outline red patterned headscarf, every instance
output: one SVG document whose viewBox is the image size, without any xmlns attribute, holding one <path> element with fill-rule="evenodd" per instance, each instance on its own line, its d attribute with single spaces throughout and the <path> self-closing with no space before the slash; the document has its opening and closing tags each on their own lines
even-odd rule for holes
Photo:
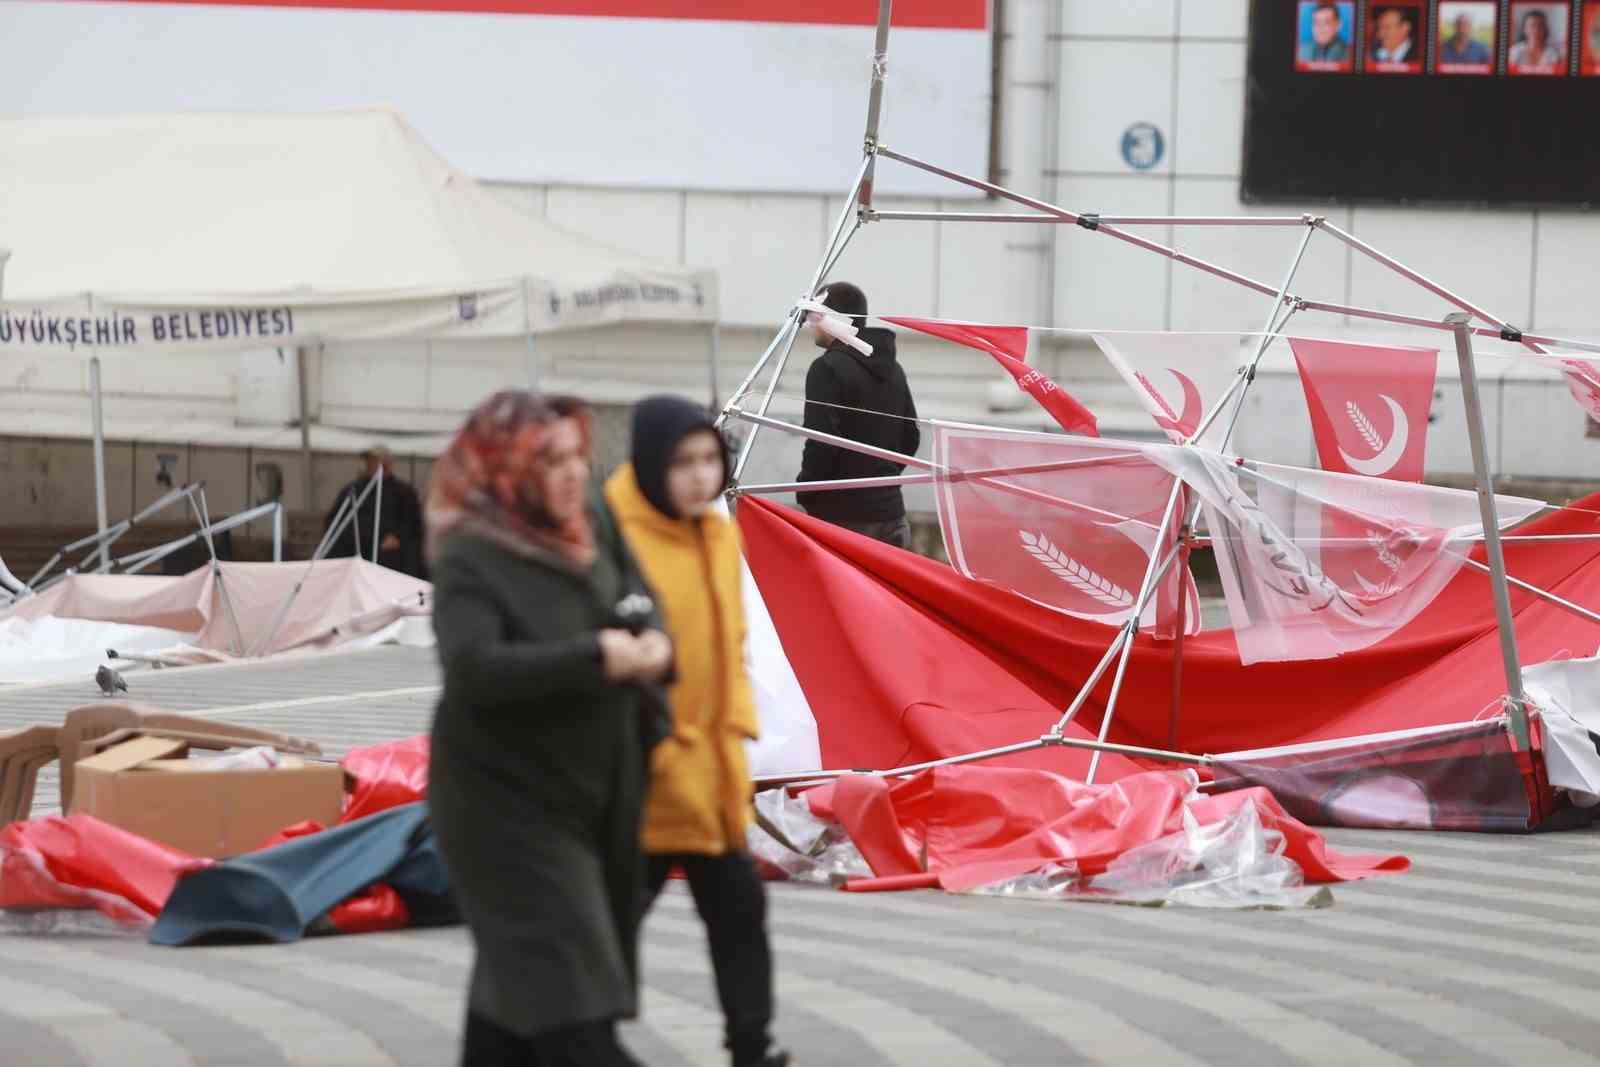
<svg viewBox="0 0 1600 1067">
<path fill-rule="evenodd" d="M 470 415 L 432 471 L 425 509 L 428 557 L 433 560 L 447 535 L 459 530 L 483 536 L 524 555 L 553 555 L 580 569 L 588 569 L 596 555 L 592 528 L 586 511 L 559 525 L 544 507 L 544 447 L 556 420 L 573 417 L 579 426 L 585 456 L 592 450 L 592 419 L 586 406 L 577 398 L 541 395 L 527 390 L 505 390 L 482 402 Z"/>
</svg>

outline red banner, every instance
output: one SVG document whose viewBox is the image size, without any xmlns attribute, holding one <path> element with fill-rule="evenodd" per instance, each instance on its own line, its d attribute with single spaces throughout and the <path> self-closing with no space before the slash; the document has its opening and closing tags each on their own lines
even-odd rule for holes
<svg viewBox="0 0 1600 1067">
<path fill-rule="evenodd" d="M 817 0 L 804 4 L 789 4 L 768 0 L 157 0 L 161 3 L 221 6 L 303 8 L 611 17 L 707 21 L 798 23 L 829 25 L 875 25 L 878 6 L 868 0 Z M 891 17 L 895 27 L 980 30 L 987 28 L 987 3 L 983 0 L 897 0 Z M 100 0 L 100 2 L 146 4 L 150 0 Z"/>
<path fill-rule="evenodd" d="M 1404 346 L 1383 346 L 1289 338 L 1306 396 L 1321 466 L 1324 470 L 1419 483 L 1424 473 L 1426 435 L 1435 382 L 1437 350 Z"/>
<path fill-rule="evenodd" d="M 989 353 L 1016 381 L 1019 388 L 1033 396 L 1067 433 L 1098 437 L 1097 420 L 1089 409 L 1047 376 L 1026 364 L 1027 327 L 961 323 L 912 318 L 885 318 L 886 321 Z"/>
</svg>

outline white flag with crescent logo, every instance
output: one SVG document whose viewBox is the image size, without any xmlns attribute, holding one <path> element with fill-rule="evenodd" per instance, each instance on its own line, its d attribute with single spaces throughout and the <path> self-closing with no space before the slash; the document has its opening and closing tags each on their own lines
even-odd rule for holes
<svg viewBox="0 0 1600 1067">
<path fill-rule="evenodd" d="M 1235 334 L 1146 332 L 1123 332 L 1091 335 L 1098 347 L 1135 394 L 1139 402 L 1173 443 L 1181 443 L 1194 433 L 1206 415 L 1228 391 L 1242 367 L 1254 354 L 1255 337 Z M 1228 424 L 1227 416 L 1216 418 L 1199 443 L 1219 445 Z"/>
</svg>

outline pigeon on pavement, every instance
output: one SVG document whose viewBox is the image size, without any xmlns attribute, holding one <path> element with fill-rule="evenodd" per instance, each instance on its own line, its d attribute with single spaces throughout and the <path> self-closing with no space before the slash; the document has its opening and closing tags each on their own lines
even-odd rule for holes
<svg viewBox="0 0 1600 1067">
<path fill-rule="evenodd" d="M 102 665 L 96 671 L 95 680 L 104 694 L 109 697 L 116 695 L 117 691 L 128 692 L 128 687 L 120 673 L 109 667 Z"/>
</svg>

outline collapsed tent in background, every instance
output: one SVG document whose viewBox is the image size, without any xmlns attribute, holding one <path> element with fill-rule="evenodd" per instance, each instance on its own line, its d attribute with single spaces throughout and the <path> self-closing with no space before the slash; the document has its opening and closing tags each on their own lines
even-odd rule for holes
<svg viewBox="0 0 1600 1067">
<path fill-rule="evenodd" d="M 339 558 L 315 563 L 218 563 L 223 581 L 207 566 L 183 576 L 71 574 L 41 594 L 22 599 L 0 613 L 0 626 L 13 620 L 76 619 L 151 628 L 193 635 L 187 648 L 161 649 L 173 655 L 212 659 L 246 654 L 261 655 L 308 648 L 329 648 L 378 633 L 404 619 L 430 615 L 432 584 L 358 558 Z"/>
<path fill-rule="evenodd" d="M 824 768 L 888 768 L 971 753 L 1037 738 L 1054 724 L 1105 651 L 1104 630 L 1008 592 L 969 580 L 947 566 L 897 550 L 757 498 L 744 497 L 737 508 L 752 573 L 815 725 Z M 1485 613 L 1488 579 L 1473 569 L 1458 571 L 1411 620 L 1374 645 L 1327 660 L 1242 663 L 1232 630 L 1206 631 L 1188 638 L 1182 649 L 1182 704 L 1172 702 L 1173 644 L 1138 634 L 1109 741 L 1203 754 L 1252 753 L 1252 762 L 1271 762 L 1269 749 L 1320 743 L 1336 749 L 1372 735 L 1466 723 L 1499 710 L 1506 686 L 1492 617 Z M 1600 546 L 1591 541 L 1513 541 L 1505 545 L 1509 570 L 1518 577 L 1579 603 L 1600 599 Z M 1600 627 L 1527 592 L 1512 590 L 1518 641 L 1527 664 L 1585 655 L 1600 647 Z M 1554 799 L 1523 752 L 1506 758 L 1515 783 L 1495 785 L 1497 795 L 1523 796 L 1521 829 L 1547 818 Z M 1600 533 L 1599 494 L 1525 525 L 1519 532 L 1531 535 Z M 1088 753 L 1046 746 L 994 759 L 997 765 L 1034 767 L 1082 778 Z M 1087 737 L 1098 725 L 1109 687 L 1103 680 L 1068 727 L 1068 736 Z M 1338 822 L 1341 809 L 1309 796 L 1301 803 L 1279 794 L 1285 805 L 1320 822 Z M 1145 768 L 1135 760 L 1109 755 L 1100 762 L 1104 781 L 1114 781 Z M 1435 809 L 1478 811 L 1480 828 L 1490 828 L 1469 795 L 1430 797 Z M 1372 763 L 1350 756 L 1336 780 L 1363 776 Z M 767 765 L 762 772 L 795 774 L 816 768 Z M 762 707 L 763 720 L 797 710 Z M 1414 746 L 1414 762 L 1442 758 Z M 1434 779 L 1443 784 L 1471 779 L 1445 774 Z M 1501 728 L 1497 751 L 1512 752 Z M 1443 820 L 1460 828 L 1470 818 Z"/>
</svg>

